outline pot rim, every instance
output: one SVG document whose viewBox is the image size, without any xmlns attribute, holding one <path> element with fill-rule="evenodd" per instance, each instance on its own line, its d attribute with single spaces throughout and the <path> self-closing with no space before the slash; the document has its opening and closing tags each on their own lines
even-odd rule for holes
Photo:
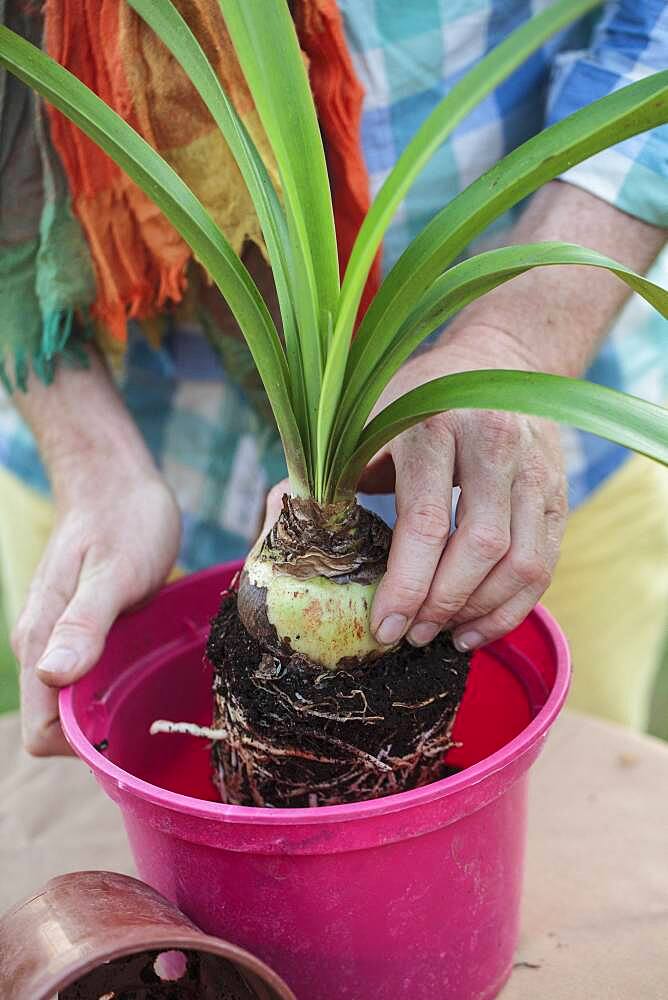
<svg viewBox="0 0 668 1000">
<path fill-rule="evenodd" d="M 174 930 L 163 935 L 155 935 L 119 946 L 110 945 L 91 955 L 84 961 L 63 969 L 56 983 L 48 982 L 48 997 L 53 996 L 53 989 L 60 991 L 72 985 L 103 964 L 144 952 L 192 951 L 226 960 L 259 979 L 265 988 L 271 988 L 285 1000 L 296 1000 L 292 992 L 272 968 L 248 951 L 229 942 L 200 932 L 189 935 Z M 46 992 L 38 1000 L 46 999 Z"/>
<path fill-rule="evenodd" d="M 87 763 L 94 773 L 114 783 L 126 795 L 169 810 L 206 820 L 245 823 L 273 827 L 337 823 L 362 820 L 425 805 L 479 783 L 519 759 L 545 736 L 562 708 L 569 688 L 571 668 L 569 648 L 565 637 L 555 619 L 544 607 L 537 605 L 531 613 L 537 620 L 553 647 L 556 668 L 554 684 L 544 704 L 530 722 L 520 733 L 498 750 L 458 773 L 421 787 L 380 798 L 354 803 L 314 808 L 292 807 L 269 809 L 263 807 L 230 805 L 201 799 L 170 791 L 135 776 L 116 765 L 94 748 L 81 728 L 74 709 L 76 683 L 62 690 L 59 697 L 59 709 L 64 734 L 75 754 Z M 165 590 L 173 591 L 186 587 L 194 579 L 191 575 L 166 586 Z M 193 576 L 220 574 L 222 567 L 217 566 Z"/>
</svg>

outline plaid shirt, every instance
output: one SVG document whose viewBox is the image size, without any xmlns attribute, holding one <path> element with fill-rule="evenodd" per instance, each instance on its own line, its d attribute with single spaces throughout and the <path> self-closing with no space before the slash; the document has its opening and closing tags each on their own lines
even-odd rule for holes
<svg viewBox="0 0 668 1000">
<path fill-rule="evenodd" d="M 278 439 L 223 369 L 197 328 L 172 329 L 158 351 L 132 336 L 123 379 L 124 398 L 182 505 L 184 530 L 180 564 L 188 571 L 243 554 L 256 534 L 266 488 L 285 473 Z M 589 18 L 551 40 L 456 129 L 422 174 L 388 231 L 384 247 L 384 271 L 444 204 L 503 155 L 548 124 L 627 83 L 662 68 L 668 63 L 668 0 L 620 0 L 609 2 L 596 26 Z M 519 24 L 550 4 L 545 0 L 340 0 L 350 50 L 366 92 L 362 128 L 363 147 L 374 193 L 421 122 L 461 75 Z M 570 170 L 564 177 L 633 215 L 654 224 L 668 225 L 668 127 L 626 141 Z M 668 394 L 668 324 L 635 295 L 623 310 L 587 376 L 594 381 L 661 403 Z M 627 451 L 590 435 L 567 429 L 564 433 L 572 506 L 578 505 L 624 461 Z M 31 436 L 8 403 L 0 401 L 0 462 L 41 492 L 49 488 Z M 511 213 L 493 225 L 475 249 L 502 244 L 516 213 Z M 656 262 L 651 277 L 668 285 L 668 254 Z"/>
</svg>

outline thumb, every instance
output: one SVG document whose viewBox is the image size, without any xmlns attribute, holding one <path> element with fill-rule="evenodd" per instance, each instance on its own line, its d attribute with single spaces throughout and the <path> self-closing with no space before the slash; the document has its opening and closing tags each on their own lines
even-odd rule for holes
<svg viewBox="0 0 668 1000">
<path fill-rule="evenodd" d="M 58 705 L 58 693 L 54 688 L 46 687 L 32 670 L 23 670 L 21 676 L 21 706 L 22 740 L 27 751 L 34 756 L 70 755 L 73 753 L 64 737 L 60 723 Z"/>
<path fill-rule="evenodd" d="M 134 579 L 129 571 L 123 573 L 117 561 L 111 561 L 88 569 L 84 562 L 74 595 L 55 624 L 45 650 L 36 667 L 37 673 L 42 682 L 54 688 L 71 684 L 85 674 L 97 661 L 102 653 L 108 632 L 119 613 L 138 599 Z"/>
<path fill-rule="evenodd" d="M 282 508 L 282 499 L 285 494 L 290 494 L 290 484 L 287 478 L 273 486 L 267 494 L 264 521 L 259 538 L 263 539 L 277 521 Z"/>
</svg>

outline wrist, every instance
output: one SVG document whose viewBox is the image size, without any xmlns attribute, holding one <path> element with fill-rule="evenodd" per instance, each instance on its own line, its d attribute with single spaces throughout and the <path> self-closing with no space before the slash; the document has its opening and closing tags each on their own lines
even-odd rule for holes
<svg viewBox="0 0 668 1000">
<path fill-rule="evenodd" d="M 446 332 L 445 342 L 472 344 L 478 349 L 519 360 L 521 366 L 554 374 L 580 377 L 585 373 L 628 296 L 629 290 L 620 280 L 599 267 L 550 266 L 535 268 L 499 286 L 465 308 L 455 319 Z M 560 241 L 576 243 L 617 259 L 639 273 L 644 273 L 665 241 L 665 232 L 631 217 L 587 192 L 561 182 L 553 182 L 534 195 L 509 237 L 508 245 Z M 485 336 L 494 340 L 498 337 L 504 350 L 485 344 Z"/>
<path fill-rule="evenodd" d="M 581 317 L 569 310 L 565 296 L 560 296 L 555 288 L 545 289 L 543 294 L 538 286 L 530 290 L 517 287 L 513 298 L 509 287 L 501 290 L 504 294 L 494 298 L 495 293 L 491 293 L 489 302 L 480 301 L 462 312 L 445 332 L 443 339 L 445 343 L 478 350 L 483 356 L 497 362 L 487 367 L 515 368 L 577 378 L 582 377 L 589 366 L 603 338 L 602 333 L 592 336 L 592 328 L 583 323 Z M 519 287 L 525 278 L 518 278 L 516 282 Z"/>
<path fill-rule="evenodd" d="M 531 342 L 527 342 L 514 330 L 511 322 L 504 323 L 503 318 L 496 316 L 488 318 L 483 317 L 460 321 L 448 328 L 434 348 L 438 356 L 442 354 L 450 369 L 455 365 L 458 370 L 509 369 L 532 371 L 546 371 L 545 360 Z"/>
<path fill-rule="evenodd" d="M 92 496 L 110 482 L 119 494 L 137 479 L 158 476 L 157 469 L 142 437 L 115 386 L 105 363 L 94 348 L 88 347 L 90 366 L 84 370 L 60 367 L 53 382 L 48 388 L 32 375 L 27 393 L 15 395 L 15 403 L 33 432 L 51 483 L 57 507 L 69 507 L 79 502 L 82 496 Z"/>
<path fill-rule="evenodd" d="M 106 427 L 95 436 L 95 428 L 83 435 L 65 434 L 58 447 L 45 457 L 45 463 L 52 488 L 56 507 L 61 510 L 68 509 L 103 493 L 110 487 L 117 495 L 121 504 L 123 496 L 135 483 L 144 482 L 160 475 L 146 446 L 134 427 L 129 428 L 122 436 L 112 436 L 109 432 L 114 428 Z"/>
</svg>

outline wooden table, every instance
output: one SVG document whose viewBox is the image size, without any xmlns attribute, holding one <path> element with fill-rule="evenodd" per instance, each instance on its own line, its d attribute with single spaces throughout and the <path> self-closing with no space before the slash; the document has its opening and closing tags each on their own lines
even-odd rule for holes
<svg viewBox="0 0 668 1000">
<path fill-rule="evenodd" d="M 522 934 L 515 973 L 500 997 L 510 1000 L 668 1000 L 668 745 L 588 717 L 567 713 L 558 722 L 532 776 L 530 824 Z M 79 761 L 60 759 L 32 760 L 21 750 L 17 718 L 8 715 L 0 720 L 0 913 L 57 873 L 92 868 L 134 872 L 117 808 L 104 796 L 85 767 Z"/>
</svg>

